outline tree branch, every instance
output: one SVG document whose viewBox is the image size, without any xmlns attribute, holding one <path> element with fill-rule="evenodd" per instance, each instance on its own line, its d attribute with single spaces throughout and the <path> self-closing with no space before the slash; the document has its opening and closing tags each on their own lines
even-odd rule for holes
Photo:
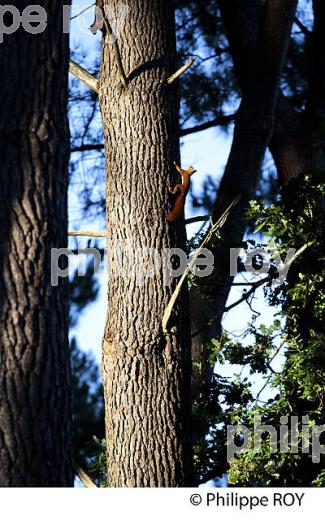
<svg viewBox="0 0 325 520">
<path fill-rule="evenodd" d="M 96 488 L 98 487 L 87 474 L 81 467 L 76 464 L 74 464 L 74 467 L 76 474 L 80 480 L 84 485 L 87 488 Z"/>
<path fill-rule="evenodd" d="M 102 232 L 86 231 L 77 231 L 69 230 L 68 232 L 68 236 L 83 236 L 101 238 L 106 237 L 106 232 Z"/>
<path fill-rule="evenodd" d="M 261 400 L 259 398 L 269 383 L 272 377 L 276 373 L 270 365 L 270 364 L 280 352 L 282 348 L 285 344 L 287 340 L 287 336 L 286 334 L 280 343 L 280 344 L 273 355 L 268 361 L 267 365 L 269 369 L 272 373 L 268 376 L 264 384 L 260 389 L 257 394 L 254 400 L 253 405 L 257 403 L 257 402 Z"/>
<path fill-rule="evenodd" d="M 266 283 L 270 282 L 276 278 L 273 276 L 269 275 L 257 281 L 250 284 L 252 287 L 247 291 L 243 293 L 242 297 L 237 300 L 232 304 L 226 307 L 220 312 L 207 322 L 204 327 L 191 335 L 192 339 L 203 331 L 205 327 L 211 327 L 216 320 L 220 319 L 221 315 L 228 312 L 242 303 L 248 300 L 248 299 L 256 290 L 258 288 Z M 283 270 L 289 269 L 293 262 L 295 262 L 305 251 L 307 249 L 312 246 L 315 242 L 309 242 L 300 248 L 289 261 L 284 264 Z M 279 271 L 279 275 L 283 271 Z M 271 358 L 270 361 L 271 362 L 273 358 Z M 234 283 L 230 285 L 235 285 Z"/>
<path fill-rule="evenodd" d="M 192 333 L 191 338 L 195 338 L 195 337 L 203 332 L 207 327 L 211 327 L 216 321 L 220 319 L 223 314 L 228 312 L 237 306 L 244 302 L 255 292 L 257 288 L 271 280 L 270 277 L 268 276 L 250 285 L 253 285 L 249 290 L 245 292 L 241 298 L 237 300 L 232 304 L 226 307 L 225 307 L 216 314 L 209 320 L 198 330 L 196 332 Z M 227 288 L 227 293 L 229 293 L 229 290 L 232 284 Z"/>
<path fill-rule="evenodd" d="M 69 72 L 73 75 L 88 87 L 98 94 L 98 79 L 90 74 L 87 70 L 83 68 L 83 67 L 72 60 L 70 60 L 69 65 Z"/>
<path fill-rule="evenodd" d="M 173 308 L 180 292 L 183 284 L 189 272 L 194 265 L 201 251 L 209 242 L 216 231 L 222 228 L 226 221 L 229 215 L 233 209 L 238 203 L 240 199 L 240 196 L 237 196 L 226 209 L 218 220 L 211 228 L 203 241 L 200 246 L 196 251 L 191 260 L 187 266 L 167 306 L 163 316 L 162 323 L 162 329 L 165 334 L 167 333 L 167 325 Z"/>
<path fill-rule="evenodd" d="M 226 115 L 220 116 L 214 119 L 198 125 L 192 127 L 180 129 L 180 135 L 181 137 L 200 132 L 216 126 L 226 126 L 235 120 L 236 114 Z M 90 151 L 102 151 L 104 148 L 104 144 L 100 143 L 92 143 L 76 146 L 71 148 L 71 153 Z"/>
<path fill-rule="evenodd" d="M 104 144 L 100 143 L 95 143 L 91 144 L 85 144 L 78 146 L 77 146 L 71 148 L 71 153 L 81 152 L 90 151 L 100 151 L 104 150 Z"/>
<path fill-rule="evenodd" d="M 299 28 L 304 35 L 308 37 L 312 34 L 306 26 L 300 21 L 298 17 L 295 17 L 294 22 Z"/>
<path fill-rule="evenodd" d="M 171 76 L 167 79 L 167 83 L 170 85 L 171 84 L 177 79 L 193 65 L 195 61 L 195 58 L 192 57 L 179 69 Z"/>
<path fill-rule="evenodd" d="M 198 222 L 206 222 L 210 220 L 211 218 L 211 216 L 209 215 L 203 215 L 205 216 L 200 216 L 192 217 L 188 219 L 185 220 L 185 225 L 187 225 Z"/>
<path fill-rule="evenodd" d="M 70 18 L 71 21 L 77 18 L 94 6 L 95 6 L 95 3 L 93 3 L 84 8 L 75 15 Z"/>
<path fill-rule="evenodd" d="M 218 117 L 214 119 L 198 125 L 192 127 L 180 129 L 180 135 L 181 137 L 189 135 L 195 133 L 203 131 L 216 126 L 226 126 L 228 125 L 235 120 L 235 118 L 236 114 L 232 114 L 228 115 L 223 115 Z"/>
</svg>

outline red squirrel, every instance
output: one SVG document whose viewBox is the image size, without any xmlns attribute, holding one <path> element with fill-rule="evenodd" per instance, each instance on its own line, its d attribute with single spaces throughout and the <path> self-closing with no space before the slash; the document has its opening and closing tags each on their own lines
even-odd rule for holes
<svg viewBox="0 0 325 520">
<path fill-rule="evenodd" d="M 192 167 L 187 168 L 189 169 L 184 170 L 174 162 L 175 166 L 177 170 L 180 174 L 182 178 L 182 184 L 176 184 L 174 188 L 169 188 L 170 193 L 171 193 L 176 197 L 173 209 L 167 216 L 167 221 L 171 222 L 179 219 L 183 215 L 186 198 L 188 192 L 190 187 L 190 177 L 197 171 Z"/>
</svg>

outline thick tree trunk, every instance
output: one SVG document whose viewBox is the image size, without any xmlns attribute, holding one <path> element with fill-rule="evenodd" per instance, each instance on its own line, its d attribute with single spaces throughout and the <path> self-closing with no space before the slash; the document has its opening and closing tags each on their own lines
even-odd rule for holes
<svg viewBox="0 0 325 520">
<path fill-rule="evenodd" d="M 0 118 L 0 175 L 1 179 L 0 202 L 1 211 L 0 230 L 0 309 L 1 317 L 0 340 L 0 486 L 68 486 L 73 484 L 70 455 L 70 406 L 67 298 L 67 282 L 62 283 L 57 287 L 51 287 L 51 248 L 66 247 L 67 225 L 67 168 L 69 152 L 69 136 L 66 111 L 67 105 L 68 37 L 62 33 L 62 1 L 54 0 L 42 2 L 48 14 L 48 27 L 42 34 L 32 35 L 20 28 L 16 33 L 5 37 L 4 43 L 0 44 L 0 66 L 2 73 L 0 88 L 2 103 Z"/>
<path fill-rule="evenodd" d="M 181 294 L 172 315 L 168 335 L 163 334 L 161 324 L 163 315 L 176 283 L 166 286 L 160 269 L 155 277 L 146 279 L 140 287 L 134 264 L 119 277 L 112 262 L 109 280 L 108 313 L 103 345 L 102 368 L 106 407 L 106 430 L 108 465 L 108 482 L 110 486 L 137 486 L 144 487 L 183 486 L 189 484 L 191 476 L 190 419 L 190 350 L 188 305 L 186 291 Z M 113 47 L 106 38 L 103 53 L 99 94 L 106 141 L 107 165 L 107 209 L 108 253 L 131 244 L 131 250 L 155 249 L 160 256 L 166 248 L 180 247 L 185 250 L 185 231 L 183 222 L 168 224 L 165 219 L 172 203 L 167 189 L 178 180 L 172 161 L 179 161 L 177 86 L 166 84 L 166 80 L 175 70 L 175 35 L 173 2 L 160 0 L 137 0 L 129 3 L 129 12 L 118 40 L 120 46 L 122 62 L 129 79 L 127 90 L 122 88 Z M 119 2 L 104 2 L 117 9 Z"/>
</svg>

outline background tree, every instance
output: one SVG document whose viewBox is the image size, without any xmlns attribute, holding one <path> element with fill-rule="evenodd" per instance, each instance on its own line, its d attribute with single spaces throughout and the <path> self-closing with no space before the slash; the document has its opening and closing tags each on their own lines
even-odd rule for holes
<svg viewBox="0 0 325 520">
<path fill-rule="evenodd" d="M 316 59 L 309 54 L 310 47 L 306 46 L 305 67 L 297 70 L 307 71 L 309 62 L 313 65 L 300 83 L 305 87 L 306 110 L 299 114 L 281 93 L 277 94 L 277 104 L 275 124 L 269 144 L 279 175 L 279 183 L 283 188 L 283 204 L 271 212 L 264 228 L 276 243 L 288 249 L 290 243 L 297 249 L 303 245 L 307 237 L 312 236 L 311 242 L 315 244 L 315 249 L 291 269 L 288 281 L 289 285 L 284 289 L 286 305 L 278 294 L 269 299 L 273 306 L 282 303 L 287 321 L 281 334 L 288 339 L 287 360 L 279 377 L 268 376 L 268 381 L 280 390 L 279 396 L 262 411 L 258 404 L 249 405 L 249 414 L 252 419 L 257 412 L 262 413 L 264 423 L 279 425 L 280 415 L 310 415 L 310 421 L 322 425 L 323 405 L 319 395 L 320 388 L 324 389 L 323 338 L 324 333 L 320 324 L 323 318 L 323 308 L 319 282 L 323 279 L 319 259 L 322 254 L 322 229 L 320 213 L 324 170 L 322 162 L 323 150 L 322 142 L 323 114 L 322 110 L 323 82 L 322 64 Z M 256 2 L 219 2 L 232 51 L 237 76 L 242 85 L 244 103 L 246 89 L 257 84 L 260 77 L 268 90 L 271 85 L 270 78 L 259 70 L 259 54 L 263 46 L 259 40 L 267 7 L 267 2 L 263 8 Z M 311 456 L 272 457 L 267 449 L 257 464 L 252 453 L 242 458 L 231 474 L 232 483 L 250 484 L 263 481 L 275 484 L 299 483 L 304 484 L 313 482 L 322 467 L 311 463 Z M 249 183 L 250 171 L 240 153 L 231 154 L 218 194 L 218 199 L 223 196 L 223 186 L 229 192 L 236 190 L 241 177 Z M 323 14 L 318 3 L 314 2 L 314 25 L 313 32 L 304 31 L 304 35 L 318 45 L 321 37 L 320 30 Z M 268 109 L 263 108 L 261 135 L 267 131 L 268 112 L 272 98 L 268 95 Z M 318 229 L 316 238 L 309 226 L 302 227 L 301 221 L 308 214 L 312 222 L 312 229 Z M 260 332 L 255 347 L 255 354 L 263 336 L 265 345 L 275 345 Z M 258 157 L 257 148 L 258 139 L 254 139 L 254 156 L 249 157 L 249 166 Z M 241 123 L 241 112 L 239 111 L 236 125 L 232 153 L 236 143 L 236 127 Z M 229 234 L 230 219 L 224 229 L 228 239 L 233 240 L 234 235 Z M 252 373 L 256 370 L 256 355 L 250 360 Z M 258 95 L 253 118 L 258 112 L 259 102 L 264 99 Z M 233 176 L 232 181 L 227 187 L 227 167 Z M 242 364 L 247 364 L 247 350 L 242 351 Z M 259 368 L 262 373 L 268 364 L 267 357 Z M 274 473 L 263 476 L 263 466 L 270 473 L 270 463 Z M 249 395 L 246 384 L 240 395 Z M 226 357 L 234 362 L 235 356 L 226 352 Z M 238 161 L 238 173 L 234 174 L 235 168 L 233 160 Z M 240 233 L 232 244 L 240 245 Z M 299 306 L 302 296 L 300 291 L 304 291 L 304 304 Z M 238 414 L 233 405 L 232 418 Z M 283 211 L 284 215 L 281 224 L 278 220 Z M 249 141 L 246 133 L 246 155 Z M 259 211 L 254 211 L 255 218 L 259 217 Z M 308 102 L 311 91 L 313 102 Z M 237 234 L 240 229 L 237 223 L 235 230 Z M 290 82 L 286 90 L 290 95 Z M 298 242 L 302 234 L 304 242 Z M 300 374 L 298 366 L 304 367 Z M 273 5 L 273 13 L 276 17 L 276 10 Z M 296 178 L 301 180 L 296 183 L 292 182 Z M 288 58 L 294 54 L 292 48 Z M 279 18 L 275 24 L 280 27 Z M 271 34 L 276 34 L 276 26 Z M 303 180 L 308 173 L 308 181 Z M 288 229 L 283 229 L 285 221 Z M 257 35 L 256 44 L 253 35 Z M 249 72 L 253 66 L 253 75 Z M 301 197 L 302 184 L 304 193 Z M 274 51 L 270 56 L 275 57 Z"/>
</svg>

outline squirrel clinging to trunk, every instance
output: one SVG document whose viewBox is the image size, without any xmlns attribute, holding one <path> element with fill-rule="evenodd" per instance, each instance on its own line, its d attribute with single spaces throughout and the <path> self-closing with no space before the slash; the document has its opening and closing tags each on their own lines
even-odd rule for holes
<svg viewBox="0 0 325 520">
<path fill-rule="evenodd" d="M 176 197 L 173 209 L 167 216 L 167 221 L 172 222 L 178 219 L 182 216 L 184 212 L 184 208 L 187 194 L 190 188 L 190 178 L 196 171 L 193 167 L 189 167 L 189 168 L 185 170 L 183 169 L 175 163 L 174 163 L 177 170 L 180 174 L 182 178 L 182 184 L 176 184 L 174 188 L 169 188 L 170 193 L 171 193 Z"/>
</svg>

